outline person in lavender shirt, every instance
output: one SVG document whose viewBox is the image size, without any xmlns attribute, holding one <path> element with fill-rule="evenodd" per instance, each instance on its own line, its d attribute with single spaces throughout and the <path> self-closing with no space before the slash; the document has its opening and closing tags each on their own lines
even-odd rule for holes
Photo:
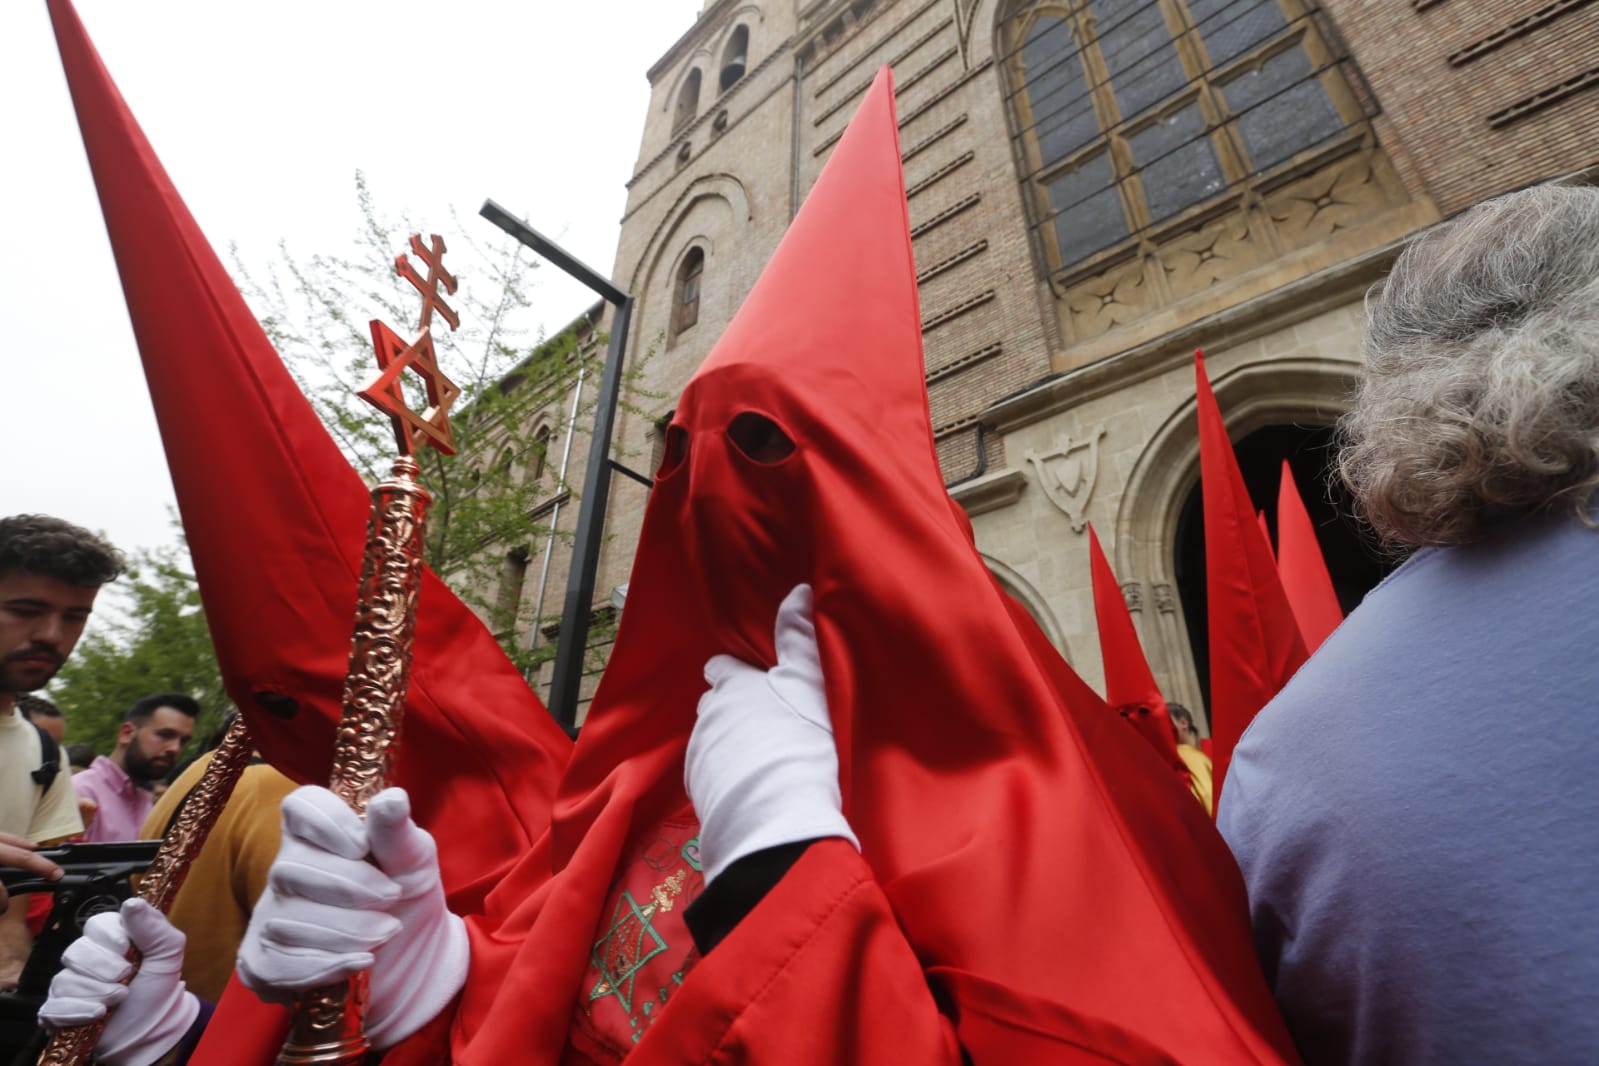
<svg viewBox="0 0 1599 1066">
<path fill-rule="evenodd" d="M 1341 428 L 1340 470 L 1364 517 L 1389 547 L 1413 553 L 1352 614 L 1255 721 L 1237 747 L 1222 792 L 1218 823 L 1245 874 L 1260 960 L 1307 1063 L 1591 1063 L 1599 1053 L 1599 843 L 1595 775 L 1599 762 L 1599 508 L 1599 188 L 1543 185 L 1483 203 L 1412 242 L 1368 303 L 1364 378 Z"/>
<path fill-rule="evenodd" d="M 141 698 L 126 713 L 113 754 L 97 758 L 87 770 L 71 779 L 79 795 L 94 802 L 99 808 L 84 833 L 84 840 L 105 842 L 138 840 L 140 830 L 154 803 L 152 784 L 166 777 L 193 734 L 199 707 L 194 698 L 178 693 L 162 693 Z"/>
</svg>

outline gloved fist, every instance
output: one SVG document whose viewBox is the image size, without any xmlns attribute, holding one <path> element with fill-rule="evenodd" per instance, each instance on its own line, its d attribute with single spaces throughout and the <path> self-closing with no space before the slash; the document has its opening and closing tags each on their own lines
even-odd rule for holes
<svg viewBox="0 0 1599 1066">
<path fill-rule="evenodd" d="M 268 1002 L 291 1002 L 302 991 L 372 970 L 366 1022 L 367 1039 L 375 1049 L 393 1045 L 423 1026 L 449 1002 L 464 984 L 469 954 L 464 922 L 447 910 L 433 839 L 410 819 L 408 795 L 401 789 L 387 789 L 369 801 L 365 823 L 328 789 L 307 785 L 284 799 L 282 843 L 238 954 L 240 981 Z"/>
<path fill-rule="evenodd" d="M 180 978 L 186 937 L 149 904 L 137 898 L 125 901 L 119 913 L 96 914 L 85 923 L 84 935 L 68 947 L 62 957 L 64 967 L 52 980 L 48 997 L 39 1014 L 40 1023 L 51 1029 L 82 1025 L 110 1016 L 95 1049 L 96 1060 L 112 1066 L 147 1066 L 161 1058 L 179 1041 L 198 1015 L 199 1003 Z M 130 983 L 122 983 L 134 969 L 127 957 L 130 946 L 141 952 L 142 960 Z"/>
<path fill-rule="evenodd" d="M 685 786 L 701 823 L 700 854 L 708 884 L 737 859 L 772 846 L 824 837 L 841 837 L 860 847 L 842 811 L 837 754 L 828 712 L 813 619 L 811 586 L 801 583 L 781 603 L 774 630 L 778 665 L 767 672 L 724 654 L 707 661 L 704 674 L 711 687 L 698 704 L 698 717 L 685 754 Z"/>
<path fill-rule="evenodd" d="M 371 979 L 366 1035 L 372 1047 L 388 1048 L 418 1030 L 445 1008 L 465 984 L 470 960 L 470 949 L 464 921 L 447 909 L 434 838 L 411 821 L 408 793 L 395 787 L 379 794 L 368 804 L 366 824 L 374 861 L 392 878 L 400 893 L 388 913 L 400 923 L 400 931 L 377 951 Z"/>
</svg>

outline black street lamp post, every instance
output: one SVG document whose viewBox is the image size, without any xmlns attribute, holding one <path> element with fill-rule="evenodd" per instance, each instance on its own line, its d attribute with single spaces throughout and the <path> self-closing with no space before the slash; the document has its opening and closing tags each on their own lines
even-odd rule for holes
<svg viewBox="0 0 1599 1066">
<path fill-rule="evenodd" d="M 491 200 L 486 200 L 480 214 L 616 307 L 597 402 L 592 442 L 585 475 L 561 621 L 549 705 L 553 717 L 571 734 L 575 729 L 576 711 L 612 468 L 609 454 L 620 390 L 620 381 L 633 297 Z"/>
</svg>

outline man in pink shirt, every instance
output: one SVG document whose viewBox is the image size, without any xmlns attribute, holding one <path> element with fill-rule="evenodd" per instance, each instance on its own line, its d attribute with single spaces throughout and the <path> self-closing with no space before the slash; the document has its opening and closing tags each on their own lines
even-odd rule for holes
<svg viewBox="0 0 1599 1066">
<path fill-rule="evenodd" d="M 199 709 L 197 701 L 183 694 L 167 693 L 143 697 L 126 713 L 113 754 L 97 758 L 88 769 L 71 780 L 79 795 L 98 804 L 98 811 L 84 833 L 84 840 L 102 842 L 135 840 L 155 801 L 150 787 L 169 773 L 193 733 Z"/>
</svg>

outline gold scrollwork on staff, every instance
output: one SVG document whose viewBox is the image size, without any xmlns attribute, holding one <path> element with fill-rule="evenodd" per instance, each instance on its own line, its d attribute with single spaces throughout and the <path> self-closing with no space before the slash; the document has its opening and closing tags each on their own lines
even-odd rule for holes
<svg viewBox="0 0 1599 1066">
<path fill-rule="evenodd" d="M 424 444 L 451 455 L 455 449 L 447 412 L 461 391 L 439 370 L 431 333 L 432 317 L 436 312 L 454 329 L 460 319 L 440 295 L 455 293 L 455 278 L 441 266 L 445 243 L 436 234 L 426 246 L 416 234 L 409 244 L 428 269 L 425 280 L 403 255 L 396 260 L 398 272 L 418 290 L 422 300 L 417 339 L 406 343 L 380 321 L 370 324 L 380 375 L 359 395 L 391 418 L 398 452 L 389 478 L 375 487 L 330 788 L 363 816 L 368 801 L 387 784 L 404 709 L 414 634 L 416 600 L 422 577 L 426 511 L 431 498 L 416 480 L 420 468 L 413 457 Z M 368 1052 L 362 1029 L 368 977 L 364 975 L 306 992 L 297 1003 L 289 1037 L 278 1059 L 279 1066 L 360 1066 Z M 417 413 L 406 404 L 400 378 L 408 371 L 419 376 L 427 398 L 426 410 Z"/>
<path fill-rule="evenodd" d="M 395 459 L 391 477 L 375 487 L 348 672 L 345 685 L 330 789 L 363 815 L 368 801 L 384 787 L 391 768 L 402 717 L 414 636 L 415 606 L 422 575 L 422 546 L 429 495 L 414 481 L 419 466 L 410 456 Z M 291 1033 L 278 1059 L 279 1066 L 356 1066 L 364 1061 L 367 1048 L 362 1029 L 365 1002 L 366 974 L 309 991 L 297 1002 Z"/>
</svg>

